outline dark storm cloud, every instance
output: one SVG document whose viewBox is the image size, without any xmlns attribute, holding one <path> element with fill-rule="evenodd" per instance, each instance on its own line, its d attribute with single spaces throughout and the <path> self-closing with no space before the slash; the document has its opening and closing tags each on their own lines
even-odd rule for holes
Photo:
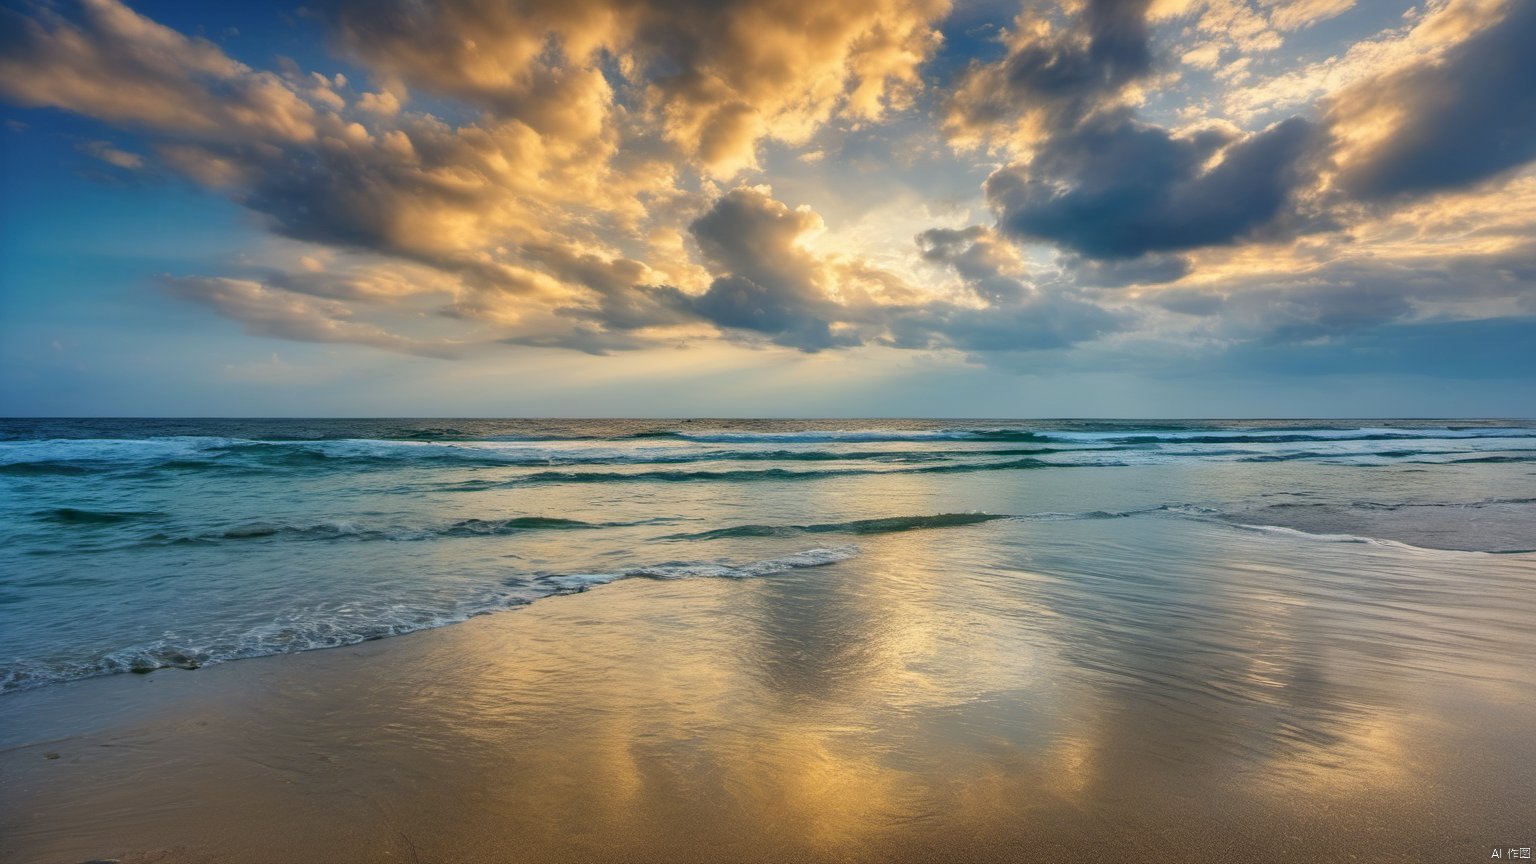
<svg viewBox="0 0 1536 864">
<path fill-rule="evenodd" d="M 984 185 L 988 201 L 997 213 L 999 229 L 1018 237 L 1051 242 L 1093 258 L 1133 258 L 1148 252 L 1180 250 L 1233 243 L 1279 216 L 1299 180 L 1304 159 L 1315 141 L 1313 124 L 1295 117 L 1259 133 L 1234 140 L 1212 131 L 1181 139 L 1162 128 L 1140 124 L 1123 112 L 1114 112 L 1052 137 L 1028 165 L 1013 165 L 995 172 Z M 1207 171 L 1204 164 L 1220 153 L 1221 162 Z"/>
<path fill-rule="evenodd" d="M 1513 0 L 1505 17 L 1450 50 L 1441 62 L 1419 64 L 1401 72 L 1351 89 L 1334 101 L 1329 115 L 1335 124 L 1346 125 L 1355 117 L 1380 112 L 1405 116 L 1387 139 L 1358 161 L 1345 167 L 1340 183 L 1347 192 L 1367 200 L 1467 186 L 1536 159 L 1536 2 Z"/>
<path fill-rule="evenodd" d="M 1097 260 L 1078 255 L 1064 255 L 1061 262 L 1064 270 L 1076 284 L 1086 287 L 1117 288 L 1133 285 L 1153 285 L 1176 281 L 1191 273 L 1192 265 L 1187 257 L 1174 254 L 1147 254 L 1134 259 L 1115 259 Z"/>
<path fill-rule="evenodd" d="M 1000 62 L 970 68 L 950 100 L 948 123 L 952 129 L 974 128 L 1011 120 L 1029 111 L 1040 110 L 1049 114 L 1048 122 L 1070 123 L 1094 110 L 1100 102 L 1151 71 L 1152 61 L 1146 17 L 1150 0 L 1089 0 L 1069 27 L 1039 35 L 1015 34 L 1011 52 Z"/>
<path fill-rule="evenodd" d="M 795 210 L 755 189 L 739 188 L 721 197 L 712 208 L 689 226 L 710 270 L 717 275 L 705 293 L 694 299 L 694 308 L 706 319 L 722 327 L 766 333 L 775 342 L 810 352 L 860 343 L 857 335 L 833 332 L 832 322 L 850 313 L 826 295 L 824 264 L 799 245 L 799 238 L 820 226 L 820 218 L 806 209 Z"/>
<path fill-rule="evenodd" d="M 916 239 L 923 258 L 931 262 L 949 265 L 963 281 L 981 299 L 992 305 L 1019 300 L 1027 294 L 1027 288 L 1018 280 L 1002 272 L 1007 263 L 1005 257 L 1008 253 L 994 242 L 990 231 L 983 226 L 971 226 L 964 229 L 930 229 L 919 234 Z"/>
<path fill-rule="evenodd" d="M 1077 99 L 1116 88 L 1145 75 L 1152 69 L 1146 18 L 1150 0 L 1090 0 L 1083 7 L 1079 27 L 1087 42 L 1078 41 L 1071 32 L 1061 39 L 1033 43 L 1012 54 L 1006 64 L 1007 81 L 1017 93 L 1057 99 Z"/>
<path fill-rule="evenodd" d="M 229 159 L 244 168 L 250 185 L 240 197 L 244 205 L 268 218 L 272 227 L 288 237 L 328 245 L 394 251 L 401 246 L 395 222 L 404 205 L 419 206 L 430 201 L 445 207 L 470 205 L 464 189 L 436 188 L 416 166 L 378 158 L 373 148 L 284 151 L 277 154 L 266 148 L 255 147 L 226 150 Z"/>
<path fill-rule="evenodd" d="M 814 352 L 833 347 L 858 345 L 861 341 L 854 335 L 834 335 L 829 322 L 812 311 L 813 305 L 805 303 L 803 298 L 792 292 L 785 292 L 775 285 L 764 285 L 746 277 L 728 276 L 715 279 L 706 293 L 695 301 L 695 306 L 704 317 L 721 327 L 756 331 L 770 335 L 775 343 Z"/>
<path fill-rule="evenodd" d="M 993 173 L 984 188 L 1004 235 L 1056 244 L 1083 259 L 1132 259 L 1143 255 L 1235 243 L 1284 215 L 1295 190 L 1307 177 L 1303 169 L 1317 138 L 1312 124 L 1296 117 L 1254 134 L 1209 130 L 1183 135 L 1140 121 L 1126 103 L 1127 86 L 1149 77 L 1154 68 L 1147 18 L 1149 2 L 1087 2 L 1067 27 L 1044 27 L 1021 18 L 1008 55 L 995 63 L 973 66 L 961 79 L 948 105 L 947 127 L 956 140 L 985 144 L 1025 133 L 1031 155 Z M 1139 273 L 1082 270 L 1096 285 L 1174 279 L 1181 275 L 1177 259 L 1162 257 Z"/>
</svg>

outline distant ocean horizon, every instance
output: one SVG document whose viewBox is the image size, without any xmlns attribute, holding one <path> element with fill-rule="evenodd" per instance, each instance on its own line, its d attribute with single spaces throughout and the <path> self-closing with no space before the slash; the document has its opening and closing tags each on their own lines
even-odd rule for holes
<svg viewBox="0 0 1536 864">
<path fill-rule="evenodd" d="M 1093 593 L 1084 576 L 1103 571 L 1105 548 L 1131 548 L 1139 576 L 1177 583 L 1194 567 L 1218 573 L 1223 556 L 1270 560 L 1343 597 L 1353 597 L 1359 568 L 1341 563 L 1340 554 L 1386 556 L 1408 571 L 1463 572 L 1484 582 L 1477 602 L 1514 610 L 1532 605 L 1515 588 L 1531 572 L 1536 541 L 1536 421 L 1512 419 L 1055 420 L 923 419 L 16 418 L 0 420 L 0 685 L 6 692 L 119 672 L 144 672 L 351 644 L 441 626 L 625 579 L 757 579 L 817 567 L 859 567 L 870 551 L 907 534 L 959 547 L 975 567 L 1054 574 L 1062 591 Z"/>
</svg>

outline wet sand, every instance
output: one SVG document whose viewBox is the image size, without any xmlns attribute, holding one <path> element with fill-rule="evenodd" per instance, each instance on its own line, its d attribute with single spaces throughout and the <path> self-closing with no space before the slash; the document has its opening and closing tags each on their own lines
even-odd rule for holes
<svg viewBox="0 0 1536 864">
<path fill-rule="evenodd" d="M 942 590 L 899 567 L 900 557 L 924 555 L 921 537 L 867 561 L 755 580 L 629 580 L 446 628 L 348 648 L 85 681 L 0 698 L 0 859 L 9 862 L 123 862 L 862 861 L 1483 861 L 1491 845 L 1536 843 L 1536 740 L 1530 682 L 1462 660 L 1457 674 L 1402 675 L 1384 696 L 1346 668 L 1277 670 L 1262 651 L 1241 659 L 1252 677 L 1278 680 L 1274 710 L 1259 713 L 1200 690 L 1198 665 L 1182 669 L 1192 686 L 1128 687 L 1091 675 L 1095 654 L 1041 648 L 1059 610 L 1009 607 L 985 591 Z"/>
</svg>

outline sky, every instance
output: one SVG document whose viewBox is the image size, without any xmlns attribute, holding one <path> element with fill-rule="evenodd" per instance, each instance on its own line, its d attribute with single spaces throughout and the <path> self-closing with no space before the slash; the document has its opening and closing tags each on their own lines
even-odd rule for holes
<svg viewBox="0 0 1536 864">
<path fill-rule="evenodd" d="M 312 0 L 304 4 L 0 0 L 0 414 L 144 416 L 736 416 L 1035 417 L 1536 416 L 1536 24 L 1536 3 L 1520 0 L 548 0 Z"/>
</svg>

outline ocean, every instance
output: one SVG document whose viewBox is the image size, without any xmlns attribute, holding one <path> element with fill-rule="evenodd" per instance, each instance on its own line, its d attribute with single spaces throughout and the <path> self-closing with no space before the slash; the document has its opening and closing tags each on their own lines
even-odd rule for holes
<svg viewBox="0 0 1536 864">
<path fill-rule="evenodd" d="M 785 580 L 828 587 L 871 567 L 965 601 L 979 635 L 1004 628 L 1029 644 L 1050 647 L 1060 675 L 1076 675 L 1196 707 L 1222 701 L 1245 718 L 1288 709 L 1299 734 L 1324 734 L 1339 717 L 1307 718 L 1341 700 L 1325 686 L 1340 673 L 1385 689 L 1399 675 L 1477 674 L 1512 682 L 1527 703 L 1536 652 L 1536 423 L 1527 421 L 481 420 L 294 420 L 15 419 L 0 421 L 0 688 L 9 692 L 104 675 L 196 668 L 245 658 L 343 646 L 443 626 L 627 579 Z M 855 601 L 824 598 L 786 611 L 801 633 Z M 1369 686 L 1344 701 L 1370 707 Z"/>
</svg>

